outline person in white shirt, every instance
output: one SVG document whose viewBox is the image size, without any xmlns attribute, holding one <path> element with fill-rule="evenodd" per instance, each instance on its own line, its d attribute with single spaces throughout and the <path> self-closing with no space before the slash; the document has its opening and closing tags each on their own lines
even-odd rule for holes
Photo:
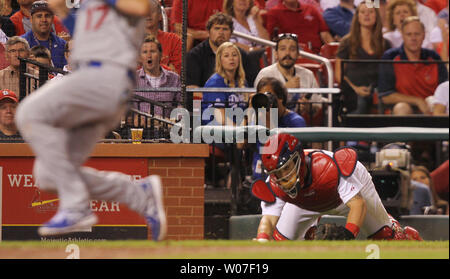
<svg viewBox="0 0 450 279">
<path fill-rule="evenodd" d="M 433 115 L 449 115 L 449 81 L 448 81 L 441 83 L 436 89 L 433 98 L 432 103 L 433 107 L 432 111 Z"/>
</svg>

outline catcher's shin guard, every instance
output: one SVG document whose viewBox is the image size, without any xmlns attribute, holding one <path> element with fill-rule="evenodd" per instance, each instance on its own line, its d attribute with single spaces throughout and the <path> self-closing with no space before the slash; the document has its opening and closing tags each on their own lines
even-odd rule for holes
<svg viewBox="0 0 450 279">
<path fill-rule="evenodd" d="M 367 238 L 369 239 L 376 240 L 406 240 L 407 238 L 403 230 L 400 226 L 398 226 L 395 224 L 393 224 L 392 228 L 388 227 L 389 226 L 384 226 L 374 234 L 373 234 Z"/>
<path fill-rule="evenodd" d="M 405 226 L 403 229 L 403 230 L 405 234 L 407 239 L 410 240 L 414 240 L 421 241 L 423 240 L 420 236 L 419 232 L 415 229 L 409 226 Z"/>
<path fill-rule="evenodd" d="M 276 227 L 273 233 L 273 236 L 272 236 L 275 241 L 279 241 L 290 240 L 287 238 L 279 232 L 277 228 Z"/>
</svg>

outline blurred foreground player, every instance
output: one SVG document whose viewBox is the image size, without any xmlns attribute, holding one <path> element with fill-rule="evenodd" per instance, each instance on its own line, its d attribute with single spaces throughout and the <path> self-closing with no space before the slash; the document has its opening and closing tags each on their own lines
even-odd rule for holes
<svg viewBox="0 0 450 279">
<path fill-rule="evenodd" d="M 356 152 L 350 148 L 342 148 L 333 153 L 325 150 L 303 150 L 298 139 L 290 134 L 278 134 L 270 137 L 265 147 L 273 146 L 277 151 L 262 155 L 263 165 L 269 176 L 265 182 L 261 180 L 255 181 L 252 188 L 253 194 L 262 200 L 261 204 L 263 216 L 259 224 L 257 237 L 258 241 L 297 239 L 316 239 L 339 240 L 355 239 L 361 228 L 371 239 L 378 240 L 387 239 L 404 240 L 421 240 L 418 232 L 410 227 L 401 228 L 400 224 L 387 213 L 376 191 L 370 175 L 366 169 L 357 159 Z M 347 222 L 345 227 L 328 224 L 316 226 L 320 217 L 325 214 L 347 216 Z"/>
<path fill-rule="evenodd" d="M 150 0 L 88 0 L 83 2 L 76 19 L 71 62 L 75 69 L 72 73 L 63 79 L 50 81 L 36 92 L 23 100 L 17 111 L 17 124 L 24 138 L 31 146 L 36 156 L 33 172 L 37 185 L 46 191 L 57 191 L 60 201 L 57 213 L 50 221 L 39 228 L 38 232 L 44 236 L 57 235 L 82 230 L 97 223 L 97 216 L 90 211 L 89 200 L 95 199 L 120 202 L 144 216 L 152 231 L 152 239 L 162 240 L 166 234 L 166 216 L 164 210 L 160 177 L 151 175 L 137 182 L 131 181 L 130 177 L 122 173 L 101 171 L 82 166 L 99 140 L 115 127 L 126 109 L 126 104 L 133 86 L 138 51 L 144 36 L 144 18 L 150 11 Z M 71 16 L 64 0 L 54 0 L 49 3 L 56 13 L 64 18 Z"/>
</svg>

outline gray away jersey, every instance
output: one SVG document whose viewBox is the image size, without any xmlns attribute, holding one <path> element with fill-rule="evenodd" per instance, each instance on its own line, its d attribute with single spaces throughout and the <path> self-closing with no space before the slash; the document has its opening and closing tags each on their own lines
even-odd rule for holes
<svg viewBox="0 0 450 279">
<path fill-rule="evenodd" d="M 143 40 L 145 21 L 143 18 L 133 17 L 127 16 L 118 12 L 118 11 L 101 0 L 88 0 L 83 2 L 77 16 L 73 44 L 73 51 L 70 58 L 72 62 L 102 61 L 121 65 L 132 69 L 136 69 L 137 57 L 138 51 Z"/>
</svg>

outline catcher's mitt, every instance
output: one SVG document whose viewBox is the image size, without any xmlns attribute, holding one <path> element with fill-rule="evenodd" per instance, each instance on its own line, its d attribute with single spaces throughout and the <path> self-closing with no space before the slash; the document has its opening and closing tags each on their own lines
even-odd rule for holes
<svg viewBox="0 0 450 279">
<path fill-rule="evenodd" d="M 352 232 L 351 232 L 344 227 L 343 226 L 339 226 L 333 223 L 334 224 L 321 224 L 317 226 L 310 228 L 305 236 L 305 239 L 310 240 L 350 240 L 355 239 L 355 237 Z"/>
</svg>

